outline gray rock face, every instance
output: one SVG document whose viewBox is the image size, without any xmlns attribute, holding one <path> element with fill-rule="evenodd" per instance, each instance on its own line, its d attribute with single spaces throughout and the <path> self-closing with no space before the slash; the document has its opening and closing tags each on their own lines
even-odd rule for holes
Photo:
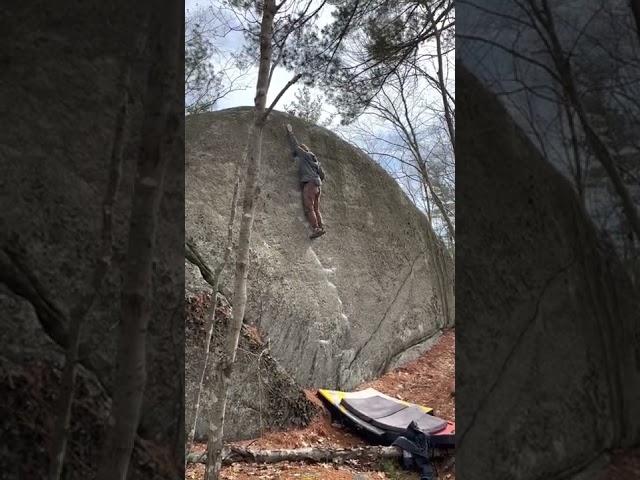
<svg viewBox="0 0 640 480">
<path fill-rule="evenodd" d="M 640 438 L 640 322 L 638 296 L 618 261 L 602 245 L 568 182 L 543 159 L 502 108 L 500 102 L 459 65 L 457 72 L 458 130 L 457 157 L 460 161 L 457 202 L 474 208 L 459 209 L 457 261 L 465 270 L 458 275 L 458 295 L 465 300 L 458 307 L 456 392 L 463 405 L 457 407 L 458 447 L 457 459 L 461 478 L 529 479 L 554 478 L 580 470 L 608 449 L 637 443 Z"/>
<path fill-rule="evenodd" d="M 436 241 L 425 217 L 412 205 L 392 178 L 363 153 L 324 128 L 311 127 L 288 115 L 275 111 L 264 129 L 261 174 L 261 192 L 257 206 L 250 259 L 247 318 L 268 333 L 273 356 L 304 386 L 350 388 L 421 352 L 432 336 L 453 323 L 452 262 L 447 259 L 441 244 Z M 242 155 L 252 114 L 250 108 L 236 108 L 218 112 L 189 116 L 186 121 L 186 236 L 193 239 L 214 266 L 222 255 L 232 193 L 234 164 Z M 327 174 L 320 203 L 327 234 L 312 242 L 302 208 L 296 165 L 289 152 L 284 125 L 291 122 L 298 138 L 315 152 Z M 187 264 L 185 281 L 189 290 L 196 291 L 204 287 L 196 269 Z M 232 289 L 232 274 L 226 273 L 225 288 Z"/>
</svg>

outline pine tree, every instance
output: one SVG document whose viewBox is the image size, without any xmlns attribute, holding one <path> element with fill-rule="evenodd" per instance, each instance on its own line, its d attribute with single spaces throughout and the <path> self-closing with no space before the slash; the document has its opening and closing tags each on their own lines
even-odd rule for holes
<svg viewBox="0 0 640 480">
<path fill-rule="evenodd" d="M 290 114 L 298 117 L 312 124 L 318 124 L 322 111 L 322 107 L 323 99 L 321 95 L 313 97 L 309 87 L 305 86 L 296 92 L 295 101 L 285 107 L 286 112 Z"/>
</svg>

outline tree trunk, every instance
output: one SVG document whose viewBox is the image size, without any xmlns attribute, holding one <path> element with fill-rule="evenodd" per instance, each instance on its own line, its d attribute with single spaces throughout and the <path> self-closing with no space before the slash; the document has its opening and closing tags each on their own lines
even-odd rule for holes
<svg viewBox="0 0 640 480">
<path fill-rule="evenodd" d="M 276 463 L 288 461 L 295 462 L 326 463 L 339 463 L 349 460 L 355 460 L 363 462 L 377 462 L 388 459 L 401 459 L 403 454 L 400 448 L 392 446 L 366 446 L 350 448 L 313 447 L 294 449 L 260 450 L 253 451 L 245 448 L 233 447 L 224 452 L 223 465 L 227 466 L 236 463 Z M 187 463 L 206 463 L 207 459 L 206 453 L 192 453 L 187 458 Z M 438 458 L 447 455 L 444 450 L 434 450 L 434 457 Z"/>
<path fill-rule="evenodd" d="M 580 153 L 580 147 L 578 141 L 578 136 L 572 111 L 566 98 L 562 98 L 561 104 L 559 108 L 565 112 L 571 137 L 571 147 L 573 155 L 574 176 L 577 190 L 580 201 L 583 206 L 585 202 L 584 191 L 584 184 L 582 166 L 582 159 Z"/>
<path fill-rule="evenodd" d="M 138 167 L 130 226 L 127 269 L 124 279 L 121 301 L 121 316 L 112 410 L 109 422 L 110 427 L 106 445 L 106 450 L 97 478 L 101 480 L 125 479 L 138 425 L 146 380 L 146 333 L 151 313 L 152 268 L 159 200 L 162 192 L 162 185 L 167 156 L 160 154 L 157 135 L 154 139 L 151 132 L 145 132 L 145 143 Z"/>
<path fill-rule="evenodd" d="M 50 463 L 49 476 L 50 480 L 57 480 L 61 478 L 69 435 L 71 412 L 75 390 L 81 329 L 84 319 L 91 309 L 102 287 L 103 280 L 111 264 L 112 250 L 112 215 L 115 199 L 120 181 L 122 166 L 122 156 L 125 139 L 126 126 L 129 98 L 129 83 L 130 69 L 126 67 L 122 84 L 123 92 L 123 100 L 116 118 L 115 131 L 111 154 L 109 178 L 105 195 L 102 206 L 103 214 L 102 237 L 100 256 L 90 284 L 92 288 L 87 297 L 80 300 L 77 308 L 73 309 L 70 316 L 69 332 L 67 339 L 65 362 L 62 374 L 61 387 L 56 409 L 56 420 L 50 456 Z"/>
<path fill-rule="evenodd" d="M 240 173 L 242 168 L 246 162 L 247 153 L 246 150 L 242 160 L 237 162 L 235 173 L 235 181 L 228 224 L 225 251 L 223 258 L 210 279 L 204 278 L 211 286 L 213 291 L 214 299 L 212 310 L 207 330 L 207 337 L 203 357 L 202 371 L 196 397 L 194 412 L 193 425 L 189 432 L 186 448 L 186 454 L 188 454 L 193 444 L 200 410 L 200 401 L 210 355 L 209 351 L 215 323 L 216 319 L 217 295 L 220 277 L 230 258 L 233 247 L 233 229 L 237 208 L 237 204 L 240 182 Z M 195 264 L 202 261 L 192 257 L 190 261 Z M 197 265 L 203 273 L 205 265 Z M 197 252 L 193 251 L 191 254 L 197 256 Z M 187 252 L 187 258 L 189 258 L 189 252 Z"/>
<path fill-rule="evenodd" d="M 551 42 L 551 56 L 558 74 L 562 81 L 562 86 L 568 99 L 575 110 L 584 132 L 587 143 L 609 177 L 617 194 L 621 200 L 623 211 L 637 239 L 640 240 L 640 215 L 630 194 L 607 147 L 596 132 L 591 126 L 575 83 L 570 61 L 564 53 L 554 26 L 552 13 L 547 1 L 543 0 L 542 5 L 546 20 L 543 24 L 547 30 Z"/>
<path fill-rule="evenodd" d="M 455 228 L 446 210 L 445 206 L 440 198 L 434 190 L 426 167 L 426 163 L 420 157 L 416 159 L 423 179 L 423 181 L 426 186 L 431 194 L 433 201 L 436 205 L 441 213 L 444 220 L 447 226 L 448 233 L 450 238 L 455 238 Z"/>
<path fill-rule="evenodd" d="M 436 42 L 438 65 L 438 78 L 439 88 L 442 98 L 444 110 L 444 114 L 446 122 L 453 153 L 455 154 L 455 128 L 451 108 L 447 94 L 447 89 L 444 77 L 443 66 L 443 57 L 441 45 L 441 32 L 434 21 L 435 30 L 434 35 Z"/>
<path fill-rule="evenodd" d="M 130 227 L 127 266 L 121 298 L 121 316 L 116 368 L 115 385 L 106 450 L 98 475 L 99 480 L 125 479 L 138 425 L 146 380 L 146 333 L 151 313 L 152 268 L 158 209 L 167 157 L 160 154 L 159 145 L 150 145 L 157 137 L 145 141 L 145 146 L 138 165 Z M 145 132 L 145 136 L 152 137 L 151 132 Z"/>
<path fill-rule="evenodd" d="M 130 224 L 127 263 L 121 297 L 121 315 L 113 399 L 106 442 L 97 476 L 97 480 L 125 480 L 139 422 L 146 381 L 146 335 L 152 309 L 151 305 L 154 248 L 160 200 L 162 195 L 164 174 L 171 155 L 172 145 L 166 138 L 173 139 L 179 121 L 167 109 L 172 110 L 178 94 L 177 88 L 180 56 L 178 50 L 182 35 L 182 13 L 178 5 L 166 2 L 151 10 L 150 32 L 154 41 L 152 48 L 152 64 L 147 75 L 147 89 L 144 102 L 143 130 L 137 165 Z"/>
<path fill-rule="evenodd" d="M 419 183 L 421 183 L 424 193 L 425 202 L 427 217 L 430 225 L 433 227 L 433 222 L 431 210 L 431 206 L 430 195 L 426 185 L 424 181 L 423 181 Z"/>
<path fill-rule="evenodd" d="M 204 480 L 217 480 L 219 476 L 227 393 L 236 356 L 238 341 L 243 321 L 246 304 L 246 286 L 248 259 L 255 208 L 255 199 L 258 193 L 257 180 L 261 160 L 262 132 L 266 120 L 265 111 L 272 52 L 272 40 L 274 16 L 277 10 L 274 0 L 264 0 L 260 37 L 260 62 L 256 90 L 254 120 L 248 144 L 248 153 L 245 189 L 243 203 L 243 215 L 241 221 L 237 250 L 233 302 L 233 315 L 231 323 L 225 331 L 223 349 L 216 374 L 215 389 L 217 400 L 212 406 L 209 419 L 208 454 Z"/>
</svg>

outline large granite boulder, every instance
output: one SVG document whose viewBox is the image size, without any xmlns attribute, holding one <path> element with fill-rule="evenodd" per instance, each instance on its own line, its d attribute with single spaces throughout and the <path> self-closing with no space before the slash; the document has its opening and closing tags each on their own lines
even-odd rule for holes
<svg viewBox="0 0 640 480">
<path fill-rule="evenodd" d="M 441 242 L 436 239 L 425 216 L 413 205 L 391 177 L 361 151 L 326 129 L 308 124 L 284 113 L 273 112 L 264 130 L 260 187 L 251 246 L 246 320 L 266 332 L 273 357 L 304 387 L 350 388 L 416 356 L 427 348 L 443 328 L 453 325 L 454 311 L 452 262 Z M 186 233 L 213 267 L 223 255 L 236 163 L 242 157 L 253 110 L 241 107 L 210 113 L 188 116 L 186 120 Z M 291 156 L 285 133 L 286 122 L 291 123 L 297 136 L 317 154 L 327 174 L 320 203 L 328 234 L 312 242 L 303 212 L 296 165 Z M 185 282 L 190 293 L 208 290 L 196 268 L 187 263 Z M 223 292 L 231 291 L 234 266 L 232 261 L 223 278 Z"/>
</svg>

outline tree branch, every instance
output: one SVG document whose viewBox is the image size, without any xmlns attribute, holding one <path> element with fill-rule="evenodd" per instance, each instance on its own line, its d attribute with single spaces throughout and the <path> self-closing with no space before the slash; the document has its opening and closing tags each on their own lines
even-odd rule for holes
<svg viewBox="0 0 640 480">
<path fill-rule="evenodd" d="M 287 90 L 301 78 L 303 74 L 297 74 L 292 78 L 278 94 L 266 111 L 263 116 L 263 120 L 266 120 L 269 115 L 277 103 Z"/>
<path fill-rule="evenodd" d="M 217 287 L 214 273 L 206 263 L 194 243 L 189 240 L 185 241 L 185 259 L 198 268 L 203 278 L 208 284 L 214 288 Z"/>
</svg>

